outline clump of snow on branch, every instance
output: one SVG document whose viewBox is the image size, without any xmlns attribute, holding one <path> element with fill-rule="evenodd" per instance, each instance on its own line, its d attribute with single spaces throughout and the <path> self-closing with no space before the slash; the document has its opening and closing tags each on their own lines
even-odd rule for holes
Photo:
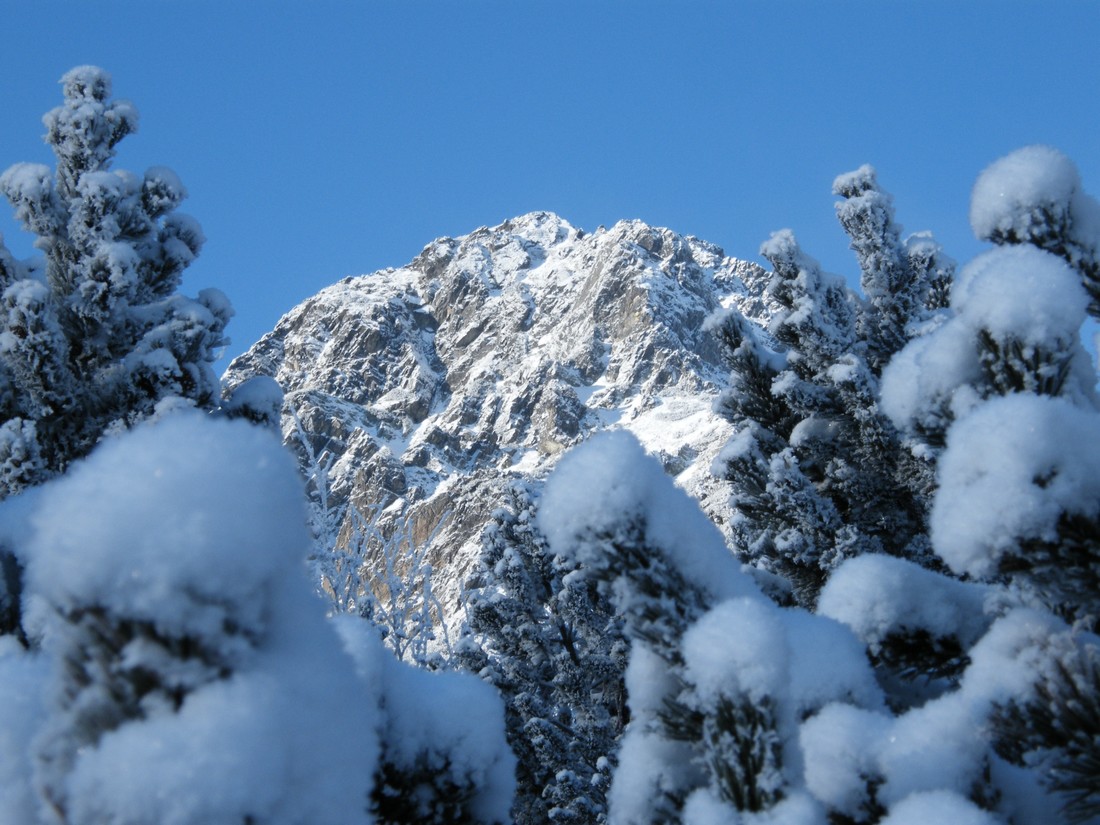
<svg viewBox="0 0 1100 825">
<path fill-rule="evenodd" d="M 1078 170 L 1072 160 L 1054 148 L 1042 144 L 1020 148 L 992 164 L 978 177 L 972 192 L 970 212 L 970 222 L 976 236 L 985 240 L 1023 242 L 1042 237 L 1050 231 L 1051 225 L 1062 226 L 1095 208 L 1095 202 L 1082 192 Z"/>
<path fill-rule="evenodd" d="M 277 429 L 279 425 L 284 396 L 283 390 L 276 380 L 266 375 L 257 375 L 243 382 L 234 388 L 223 402 L 221 409 L 231 418 L 244 418 L 254 423 L 266 425 Z"/>
<path fill-rule="evenodd" d="M 971 663 L 956 690 L 895 717 L 880 712 L 838 703 L 829 705 L 801 725 L 800 742 L 805 758 L 807 788 L 821 801 L 840 812 L 855 816 L 867 802 L 867 779 L 875 780 L 877 802 L 895 814 L 903 815 L 916 800 L 929 793 L 966 797 L 981 780 L 988 757 L 986 740 L 974 732 L 984 728 L 997 705 L 1031 694 L 1037 674 L 1048 672 L 1072 644 L 1067 627 L 1048 613 L 1018 608 L 997 621 L 970 651 Z M 1031 782 L 1018 777 L 1016 790 L 1002 786 L 1007 795 L 1001 807 L 1006 813 L 1029 806 L 1040 793 Z"/>
<path fill-rule="evenodd" d="M 773 613 L 783 627 L 789 659 L 789 682 L 785 689 L 789 694 L 791 704 L 798 718 L 802 718 L 831 702 L 849 702 L 864 708 L 877 709 L 883 706 L 882 690 L 877 683 L 859 639 L 844 625 L 825 616 L 800 610 L 780 610 Z"/>
<path fill-rule="evenodd" d="M 600 565 L 605 562 L 598 550 L 592 554 L 584 536 L 611 533 L 635 519 L 645 524 L 645 541 L 673 556 L 682 574 L 696 587 L 718 599 L 758 593 L 754 583 L 733 564 L 720 532 L 700 510 L 696 501 L 671 483 L 660 464 L 647 455 L 635 437 L 623 430 L 595 435 L 579 449 L 572 450 L 561 461 L 545 491 L 539 524 L 551 546 L 574 554 L 581 563 Z"/>
<path fill-rule="evenodd" d="M 973 386 L 981 379 L 981 369 L 972 330 L 962 323 L 947 322 L 927 336 L 915 338 L 889 362 L 882 374 L 880 405 L 883 412 L 903 431 L 944 429 L 951 420 L 972 408 L 981 399 Z"/>
<path fill-rule="evenodd" d="M 516 784 L 515 775 L 516 761 L 505 738 L 503 702 L 495 689 L 472 674 L 457 672 L 435 672 L 409 666 L 396 657 L 380 640 L 376 627 L 359 618 L 344 613 L 333 620 L 364 684 L 370 687 L 373 702 L 385 710 L 381 728 L 384 760 L 406 772 L 422 771 L 453 787 L 474 790 L 468 810 L 482 823 L 508 822 Z M 396 789 L 406 794 L 415 793 L 415 788 Z"/>
<path fill-rule="evenodd" d="M 43 686 L 50 678 L 52 664 L 46 657 L 28 655 L 12 635 L 0 637 L 0 821 L 14 823 L 35 823 L 38 804 L 33 787 L 32 763 L 28 756 L 35 738 L 46 717 L 46 705 Z"/>
<path fill-rule="evenodd" d="M 725 692 L 743 692 L 756 701 L 775 695 L 784 689 L 789 679 L 788 663 L 790 656 L 785 635 L 770 606 L 761 599 L 739 598 L 722 603 L 707 613 L 688 630 L 683 639 L 683 651 L 686 675 L 704 701 L 712 700 Z M 738 628 L 735 634 L 730 633 L 730 628 Z"/>
<path fill-rule="evenodd" d="M 931 516 L 932 537 L 938 552 L 954 571 L 982 578 L 995 572 L 1001 556 L 1025 539 L 1056 540 L 1058 521 L 1066 513 L 1096 518 L 1100 510 L 1100 419 L 1094 411 L 1082 409 L 1061 398 L 1020 394 L 992 400 L 952 427 L 939 470 L 940 487 Z"/>
<path fill-rule="evenodd" d="M 964 267 L 952 292 L 951 310 L 954 314 L 926 335 L 914 339 L 885 367 L 881 390 L 881 408 L 901 430 L 911 433 L 945 430 L 953 420 L 963 417 L 993 391 L 1007 392 L 1014 387 L 996 386 L 1003 378 L 1002 359 L 1016 359 L 1012 366 L 1020 373 L 1033 366 L 1034 374 L 1021 379 L 1019 389 L 1058 391 L 1084 401 L 1093 397 L 1090 363 L 1077 338 L 1089 300 L 1077 274 L 1057 257 L 1030 246 L 1000 247 L 983 254 Z"/>
<path fill-rule="evenodd" d="M 869 554 L 845 561 L 833 574 L 823 589 L 817 607 L 817 613 L 844 623 L 874 654 L 889 636 L 900 631 L 924 630 L 935 636 L 957 636 L 964 646 L 969 647 L 985 633 L 991 621 L 985 612 L 985 601 L 990 596 L 988 587 L 947 578 L 907 560 L 881 555 Z"/>
<path fill-rule="evenodd" d="M 1075 272 L 1059 258 L 1028 245 L 996 248 L 980 255 L 963 268 L 953 288 L 951 307 L 974 329 L 983 329 L 998 338 L 1012 336 L 1024 343 L 1034 345 L 1050 340 L 1069 340 L 1076 335 L 1086 316 L 1087 297 Z"/>
<path fill-rule="evenodd" d="M 913 794 L 894 807 L 888 816 L 881 821 L 880 825 L 927 825 L 932 822 L 949 823 L 953 825 L 997 825 L 998 819 L 986 811 L 979 808 L 964 796 L 953 791 L 939 790 Z"/>
<path fill-rule="evenodd" d="M 35 538 L 29 549 L 28 584 L 32 591 L 52 605 L 100 604 L 121 615 L 154 621 L 170 632 L 218 638 L 226 621 L 252 634 L 262 635 L 271 612 L 276 582 L 299 567 L 308 539 L 300 484 L 288 456 L 270 436 L 242 425 L 215 424 L 188 414 L 161 426 L 144 428 L 117 445 L 111 443 L 53 487 L 34 518 Z"/>
</svg>

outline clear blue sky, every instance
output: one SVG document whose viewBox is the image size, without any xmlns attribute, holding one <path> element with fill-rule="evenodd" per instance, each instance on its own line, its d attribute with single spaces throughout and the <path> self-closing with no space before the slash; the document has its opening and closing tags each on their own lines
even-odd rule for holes
<svg viewBox="0 0 1100 825">
<path fill-rule="evenodd" d="M 122 142 L 116 167 L 141 171 L 155 163 L 176 169 L 191 193 L 183 208 L 202 222 L 208 244 L 184 282 L 185 293 L 216 285 L 228 294 L 237 309 L 229 355 L 241 352 L 298 302 L 344 276 L 407 263 L 428 242 L 537 209 L 553 210 L 583 229 L 635 217 L 718 243 L 731 255 L 753 259 L 770 232 L 787 226 L 829 270 L 852 277 L 857 271 L 833 212 L 830 184 L 835 175 L 870 161 L 894 196 L 905 230 L 932 229 L 951 255 L 963 262 L 980 250 L 966 223 L 969 190 L 980 169 L 1024 143 L 1049 142 L 1076 160 L 1088 190 L 1100 196 L 1100 2 L 941 1 L 805 2 L 541 2 L 427 2 L 244 2 L 6 0 L 0 67 L 0 165 L 52 159 L 40 140 L 42 114 L 60 102 L 59 76 L 76 64 L 97 63 L 112 72 L 116 96 L 133 100 L 141 114 L 140 132 Z M 29 241 L 0 207 L 0 229 L 18 257 L 30 254 Z"/>
</svg>

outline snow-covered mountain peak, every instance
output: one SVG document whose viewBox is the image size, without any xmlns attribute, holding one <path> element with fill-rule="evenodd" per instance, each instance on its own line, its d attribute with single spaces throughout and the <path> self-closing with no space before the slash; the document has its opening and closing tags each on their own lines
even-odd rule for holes
<svg viewBox="0 0 1100 825">
<path fill-rule="evenodd" d="M 706 317 L 723 306 L 735 305 L 750 317 L 761 317 L 763 272 L 757 265 L 726 257 L 717 246 L 633 219 L 589 233 L 548 212 L 533 212 L 458 238 L 435 239 L 407 266 L 341 280 L 294 308 L 258 343 L 231 364 L 225 382 L 231 387 L 258 373 L 275 377 L 286 391 L 283 436 L 300 457 L 306 472 L 325 486 L 319 521 L 349 529 L 349 513 L 394 505 L 418 523 L 421 537 L 430 535 L 442 518 L 446 523 L 436 534 L 438 568 L 449 569 L 451 601 L 476 554 L 480 531 L 512 478 L 542 479 L 562 451 L 604 428 L 630 428 L 680 482 L 713 509 L 726 501 L 708 468 L 729 427 L 711 408 L 727 374 L 717 345 L 703 329 Z"/>
</svg>

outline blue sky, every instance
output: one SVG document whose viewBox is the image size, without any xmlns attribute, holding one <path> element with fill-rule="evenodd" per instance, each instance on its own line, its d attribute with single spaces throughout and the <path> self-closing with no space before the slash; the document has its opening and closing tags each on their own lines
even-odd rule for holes
<svg viewBox="0 0 1100 825">
<path fill-rule="evenodd" d="M 833 212 L 832 179 L 868 161 L 896 199 L 899 220 L 909 232 L 928 228 L 960 262 L 979 251 L 965 219 L 970 188 L 982 167 L 1028 142 L 1050 143 L 1076 160 L 1088 191 L 1100 196 L 1100 61 L 1100 2 L 907 2 L 663 2 L 477 2 L 332 2 L 220 2 L 6 0 L 0 67 L 0 169 L 18 161 L 50 162 L 39 118 L 61 100 L 57 79 L 74 64 L 97 63 L 113 73 L 116 96 L 133 100 L 141 114 L 141 130 L 121 143 L 116 169 L 167 165 L 177 171 L 192 195 L 183 208 L 202 222 L 208 245 L 185 279 L 185 293 L 214 285 L 228 294 L 237 309 L 229 356 L 248 347 L 293 305 L 341 277 L 407 263 L 428 242 L 537 209 L 553 210 L 583 229 L 635 217 L 718 243 L 731 255 L 753 259 L 770 232 L 787 226 L 829 270 L 852 277 L 858 272 Z M 30 255 L 29 240 L 0 208 L 0 230 L 17 256 Z"/>
</svg>

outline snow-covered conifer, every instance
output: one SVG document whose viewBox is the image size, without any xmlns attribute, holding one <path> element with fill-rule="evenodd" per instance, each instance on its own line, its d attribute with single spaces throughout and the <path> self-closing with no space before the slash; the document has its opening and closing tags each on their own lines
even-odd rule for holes
<svg viewBox="0 0 1100 825">
<path fill-rule="evenodd" d="M 1075 635 L 1055 615 L 1082 628 L 1096 624 L 1100 509 L 1094 444 L 1100 421 L 1094 389 L 1096 377 L 1078 336 L 1091 300 L 1095 312 L 1095 246 L 1092 228 L 1097 204 L 1082 193 L 1073 163 L 1046 147 L 1027 147 L 997 162 L 982 174 L 974 190 L 970 220 L 977 234 L 1000 245 L 964 267 L 952 291 L 949 310 L 940 323 L 899 352 L 883 373 L 882 406 L 918 448 L 938 455 L 938 483 L 930 518 L 933 549 L 953 572 L 990 584 L 985 611 L 993 621 L 984 637 L 968 649 L 962 616 L 954 618 L 960 629 L 950 634 L 959 644 L 964 668 L 955 680 L 958 687 L 925 706 L 932 715 L 978 691 L 995 701 L 981 704 L 981 724 L 991 731 L 990 742 L 1020 769 L 1037 766 L 1045 786 L 1062 800 L 1067 821 L 1086 821 L 1093 815 L 1100 774 L 1093 671 L 1097 639 L 1086 632 Z M 981 651 L 1027 663 L 1021 672 L 1012 664 L 1011 684 L 993 673 Z M 845 599 L 829 592 L 822 605 L 835 613 Z M 853 593 L 847 569 L 841 568 L 836 588 Z M 882 578 L 864 583 L 863 592 L 881 590 Z M 1072 718 L 1080 736 L 1058 728 Z M 924 628 L 940 638 L 950 626 Z M 1054 818 L 1050 799 L 1044 816 Z"/>
<path fill-rule="evenodd" d="M 826 552 L 841 521 L 831 504 L 818 495 L 810 480 L 803 474 L 787 440 L 798 421 L 797 411 L 784 395 L 771 390 L 788 362 L 764 343 L 759 332 L 735 310 L 711 318 L 710 327 L 723 346 L 731 368 L 730 385 L 717 402 L 717 408 L 738 427 L 715 461 L 715 471 L 733 482 L 731 503 L 736 515 L 731 524 L 743 556 L 787 578 L 799 600 L 810 601 L 825 576 L 819 559 Z"/>
<path fill-rule="evenodd" d="M 769 343 L 731 314 L 712 322 L 712 328 L 724 345 L 732 371 L 730 388 L 718 404 L 738 430 L 720 456 L 715 468 L 733 484 L 734 527 L 747 557 L 790 580 L 798 603 L 812 605 L 829 572 L 846 557 L 885 550 L 896 555 L 925 556 L 924 523 L 926 469 L 899 453 L 897 432 L 877 409 L 877 378 L 864 359 L 872 343 L 859 335 L 856 301 L 840 281 L 822 272 L 819 264 L 802 251 L 790 231 L 777 232 L 760 250 L 774 266 L 768 293 L 779 308 L 768 325 Z M 886 255 L 871 248 L 883 239 L 870 238 L 861 248 L 866 258 L 878 260 Z M 878 224 L 872 222 L 860 230 L 869 234 Z M 895 258 L 905 258 L 898 241 Z"/>
<path fill-rule="evenodd" d="M 0 645 L 0 707 L 0 820 L 55 825 L 135 825 L 139 823 L 294 825 L 369 823 L 507 823 L 513 798 L 515 763 L 504 736 L 503 706 L 494 689 L 468 674 L 432 673 L 400 662 L 384 648 L 373 625 L 354 615 L 328 622 L 302 565 L 309 542 L 302 485 L 292 459 L 269 429 L 186 410 L 162 415 L 104 443 L 60 477 L 0 504 L 0 539 L 24 546 L 28 632 L 37 644 L 25 651 L 10 637 Z M 29 692 L 18 702 L 5 691 Z"/>
<path fill-rule="evenodd" d="M 517 484 L 509 490 L 509 505 L 498 510 L 483 536 L 481 567 L 466 585 L 467 635 L 459 642 L 454 659 L 495 686 L 505 699 L 508 739 L 518 759 L 518 781 L 513 820 L 521 825 L 540 823 L 589 823 L 606 821 L 606 793 L 624 720 L 624 686 L 626 642 L 606 600 L 597 595 L 595 584 L 578 573 L 577 563 L 551 554 L 535 522 L 536 503 L 528 489 Z"/>
<path fill-rule="evenodd" d="M 137 428 L 103 445 L 59 479 L 2 504 L 3 538 L 25 537 L 27 629 L 40 644 L 21 656 L 50 665 L 42 677 L 43 712 L 27 745 L 41 821 L 63 825 L 240 822 L 289 825 L 368 822 L 367 801 L 378 757 L 378 713 L 310 588 L 301 563 L 308 543 L 301 485 L 292 461 L 270 432 L 238 422 L 217 421 L 188 410 Z M 27 667 L 14 660 L 5 665 L 20 672 Z"/>
<path fill-rule="evenodd" d="M 210 367 L 225 340 L 223 331 L 233 311 L 221 292 L 206 289 L 194 300 L 175 294 L 182 272 L 199 252 L 204 239 L 196 221 L 174 211 L 187 194 L 175 173 L 157 166 L 139 176 L 109 168 L 120 140 L 137 128 L 137 112 L 129 102 L 110 99 L 111 77 L 99 68 L 82 65 L 62 77 L 64 103 L 46 115 L 47 139 L 57 158 L 56 171 L 37 164 L 15 164 L 0 176 L 0 188 L 45 257 L 44 277 L 1 254 L 0 374 L 4 383 L 2 418 L 35 423 L 33 430 L 20 425 L 22 446 L 5 452 L 6 465 L 29 462 L 21 471 L 7 473 L 5 493 L 51 477 L 88 452 L 106 430 L 128 426 L 151 414 L 161 399 L 177 397 L 204 408 L 217 405 L 218 384 Z"/>
<path fill-rule="evenodd" d="M 950 307 L 939 324 L 901 349 L 882 373 L 881 407 L 919 453 L 935 456 L 942 450 L 950 426 L 990 398 L 1017 392 L 1061 397 L 1086 408 L 1094 407 L 1094 371 L 1078 335 L 1089 300 L 1078 275 L 1060 258 L 1027 244 L 998 247 L 980 255 L 963 268 L 953 289 Z"/>
<path fill-rule="evenodd" d="M 628 823 L 739 821 L 755 812 L 778 821 L 818 821 L 823 808 L 804 788 L 798 724 L 833 702 L 851 703 L 871 713 L 882 707 L 882 698 L 858 641 L 838 623 L 797 610 L 782 609 L 766 598 L 739 566 L 702 512 L 624 432 L 595 437 L 566 456 L 550 478 L 539 518 L 553 551 L 569 555 L 599 581 L 625 619 L 632 644 L 626 679 L 630 716 L 609 794 L 611 822 Z"/>
</svg>

